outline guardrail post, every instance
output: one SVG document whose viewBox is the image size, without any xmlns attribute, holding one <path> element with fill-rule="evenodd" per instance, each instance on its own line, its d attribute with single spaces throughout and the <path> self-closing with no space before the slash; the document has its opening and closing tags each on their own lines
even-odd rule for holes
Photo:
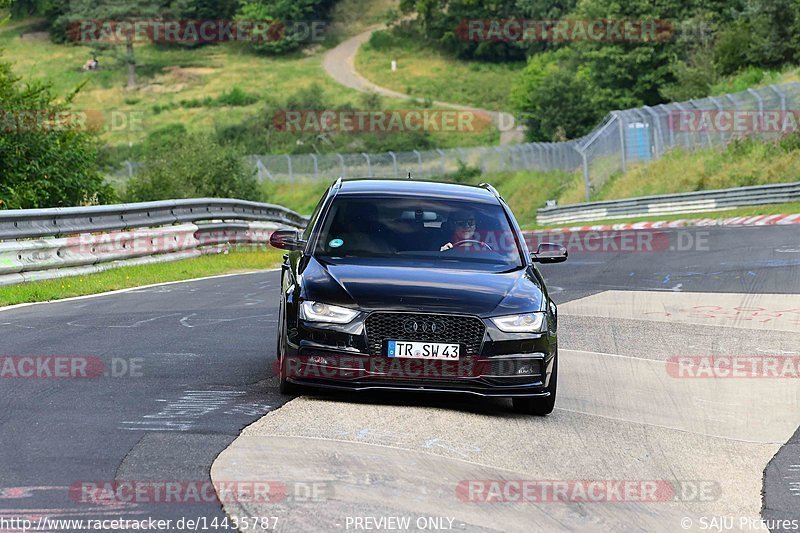
<svg viewBox="0 0 800 533">
<path fill-rule="evenodd" d="M 394 174 L 395 176 L 399 176 L 396 154 L 392 151 L 389 151 L 388 154 L 392 157 Z"/>
<path fill-rule="evenodd" d="M 366 153 L 362 152 L 361 155 L 366 159 L 367 167 L 367 177 L 372 177 L 371 163 L 369 157 Z"/>
</svg>

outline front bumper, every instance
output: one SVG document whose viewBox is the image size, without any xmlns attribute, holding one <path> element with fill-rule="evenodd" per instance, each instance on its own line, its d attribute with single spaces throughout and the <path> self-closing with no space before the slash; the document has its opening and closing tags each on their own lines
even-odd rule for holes
<svg viewBox="0 0 800 533">
<path fill-rule="evenodd" d="M 322 325 L 300 321 L 298 328 L 290 333 L 284 365 L 284 376 L 290 383 L 321 388 L 355 391 L 390 390 L 469 394 L 488 397 L 549 397 L 548 386 L 557 350 L 554 330 L 536 334 L 510 334 L 499 331 L 487 319 L 485 335 L 478 354 L 465 357 L 455 361 L 392 358 L 371 353 L 363 329 L 353 325 L 345 326 Z"/>
</svg>

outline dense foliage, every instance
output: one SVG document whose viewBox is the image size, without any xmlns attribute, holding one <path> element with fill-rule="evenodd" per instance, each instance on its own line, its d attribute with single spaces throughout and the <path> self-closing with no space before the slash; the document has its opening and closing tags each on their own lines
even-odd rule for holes
<svg viewBox="0 0 800 533">
<path fill-rule="evenodd" d="M 253 200 L 261 200 L 261 194 L 256 180 L 254 167 L 245 162 L 240 151 L 232 147 L 219 145 L 212 137 L 201 135 L 179 135 L 153 139 L 139 172 L 126 185 L 125 198 L 129 202 L 204 197 L 226 197 Z"/>
<path fill-rule="evenodd" d="M 416 13 L 416 28 L 421 38 L 459 57 L 475 60 L 503 61 L 528 56 L 529 64 L 514 91 L 513 103 L 516 111 L 528 122 L 530 138 L 537 140 L 552 140 L 586 133 L 604 114 L 613 109 L 707 96 L 723 77 L 752 69 L 776 69 L 800 59 L 800 2 L 795 0 L 498 0 L 491 2 L 475 2 L 471 0 L 401 0 L 403 11 Z M 457 29 L 466 20 L 529 19 L 550 20 L 563 18 L 574 20 L 620 20 L 641 19 L 664 21 L 657 39 L 652 41 L 628 42 L 595 41 L 584 39 L 562 41 L 546 40 L 513 41 L 469 40 L 459 36 Z"/>
<path fill-rule="evenodd" d="M 12 74 L 9 64 L 0 63 L 0 209 L 72 206 L 107 202 L 114 199 L 114 192 L 97 171 L 97 157 L 98 143 L 95 135 L 81 126 L 81 117 L 68 111 L 71 97 L 58 101 L 47 85 L 24 84 Z"/>
</svg>

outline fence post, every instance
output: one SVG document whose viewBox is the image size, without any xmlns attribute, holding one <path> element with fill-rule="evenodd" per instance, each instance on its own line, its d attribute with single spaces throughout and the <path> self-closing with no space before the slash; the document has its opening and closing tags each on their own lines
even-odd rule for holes
<svg viewBox="0 0 800 533">
<path fill-rule="evenodd" d="M 688 150 L 690 148 L 689 133 L 691 132 L 685 131 L 684 133 L 683 131 L 685 148 Z M 683 113 L 687 113 L 692 110 L 685 109 L 682 103 L 675 103 L 675 105 L 679 111 Z M 681 116 L 678 116 L 678 124 L 680 124 Z"/>
<path fill-rule="evenodd" d="M 775 84 L 769 86 L 769 88 L 779 95 L 780 100 L 781 104 L 781 115 L 785 114 L 786 110 L 786 98 L 785 93 L 782 92 Z"/>
<path fill-rule="evenodd" d="M 335 153 L 338 158 L 340 162 L 341 172 L 341 177 L 346 177 L 346 173 L 345 164 L 343 156 L 339 153 Z"/>
<path fill-rule="evenodd" d="M 582 158 L 583 173 L 585 193 L 585 201 L 590 203 L 591 195 L 591 187 L 588 160 L 586 152 L 582 147 L 577 146 L 573 148 L 575 148 L 580 154 Z"/>
<path fill-rule="evenodd" d="M 314 170 L 314 178 L 315 180 L 319 178 L 319 175 L 318 162 L 316 154 L 310 154 L 312 158 L 313 162 Z"/>
<path fill-rule="evenodd" d="M 397 163 L 397 159 L 395 154 L 392 150 L 387 153 L 392 157 L 394 174 L 395 176 L 399 176 Z"/>
<path fill-rule="evenodd" d="M 723 107 L 722 106 L 717 99 L 711 96 L 707 97 L 717 108 L 718 112 L 722 112 L 723 111 Z M 719 136 L 720 144 L 725 144 L 726 138 L 725 140 L 724 133 L 720 132 L 718 132 Z M 710 140 L 710 135 L 709 137 L 709 142 Z"/>
<path fill-rule="evenodd" d="M 667 128 L 669 132 L 669 148 L 673 148 L 675 144 L 674 137 L 674 131 L 671 118 L 671 112 L 665 104 L 661 104 L 655 107 L 665 111 L 666 118 Z"/>
<path fill-rule="evenodd" d="M 291 155 L 285 154 L 287 161 L 288 168 L 289 178 L 290 181 L 294 181 L 293 171 Z"/>
<path fill-rule="evenodd" d="M 372 177 L 371 164 L 370 159 L 367 153 L 362 152 L 361 155 L 366 159 L 367 167 L 367 177 Z"/>
<path fill-rule="evenodd" d="M 421 176 L 423 175 L 423 171 L 421 153 L 417 150 L 413 150 L 413 153 L 417 155 L 418 163 L 418 167 L 419 175 Z"/>
<path fill-rule="evenodd" d="M 263 164 L 260 158 L 256 158 L 256 164 L 258 175 L 259 182 L 265 180 L 264 173 L 266 176 L 272 178 L 267 168 Z"/>
<path fill-rule="evenodd" d="M 763 115 L 764 111 L 763 106 L 763 100 L 758 92 L 752 89 L 753 88 L 748 88 L 747 91 L 756 98 L 758 106 L 759 117 L 758 121 L 758 125 L 759 131 L 763 130 L 764 126 L 763 121 Z"/>
<path fill-rule="evenodd" d="M 621 153 L 621 169 L 624 174 L 627 170 L 627 156 L 626 152 L 625 131 L 625 126 L 623 121 L 621 117 L 622 113 L 618 111 L 612 113 L 617 118 L 620 139 Z"/>
<path fill-rule="evenodd" d="M 659 159 L 663 150 L 659 148 L 664 146 L 664 137 L 660 122 L 660 118 L 656 112 L 648 106 L 644 106 L 643 108 L 653 120 L 654 132 L 654 159 Z"/>
</svg>

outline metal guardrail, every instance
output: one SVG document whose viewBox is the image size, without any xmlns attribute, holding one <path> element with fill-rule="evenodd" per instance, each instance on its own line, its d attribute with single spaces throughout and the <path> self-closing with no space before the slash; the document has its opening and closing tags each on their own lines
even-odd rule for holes
<svg viewBox="0 0 800 533">
<path fill-rule="evenodd" d="M 543 208 L 537 211 L 537 224 L 542 225 L 581 222 L 596 220 L 661 215 L 684 214 L 705 211 L 715 211 L 744 206 L 762 205 L 800 201 L 800 181 L 795 183 L 745 187 L 656 196 L 641 197 L 611 201 L 595 202 L 558 207 Z"/>
<path fill-rule="evenodd" d="M 272 231 L 284 228 L 304 228 L 308 219 L 282 206 L 231 199 L 194 199 L 84 207 L 0 211 L 0 285 L 87 274 L 122 266 L 177 260 L 226 250 L 229 244 L 266 244 Z"/>
<path fill-rule="evenodd" d="M 305 227 L 306 218 L 282 206 L 234 199 L 200 198 L 202 199 L 176 200 L 80 207 L 10 210 L 0 210 L 0 240 L 42 237 L 53 237 L 90 232 L 118 230 L 218 219 L 230 219 L 277 222 L 292 227 Z"/>
</svg>

